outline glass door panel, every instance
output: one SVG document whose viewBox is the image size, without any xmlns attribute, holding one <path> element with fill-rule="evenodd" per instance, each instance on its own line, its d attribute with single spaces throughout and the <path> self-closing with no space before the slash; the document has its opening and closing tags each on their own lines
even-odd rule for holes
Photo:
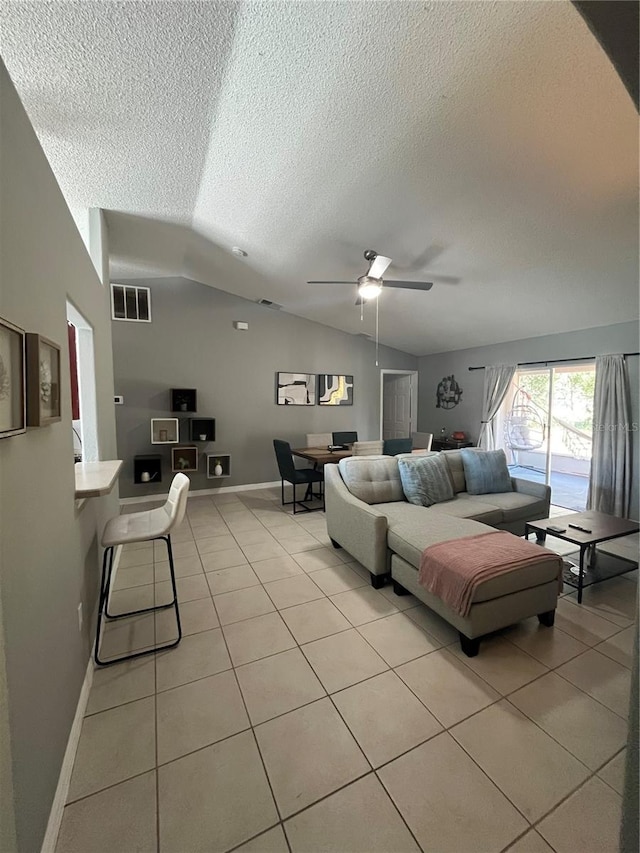
<svg viewBox="0 0 640 853">
<path fill-rule="evenodd" d="M 502 441 L 513 476 L 549 484 L 552 488 L 552 503 L 578 511 L 585 510 L 591 455 L 592 439 L 593 396 L 595 380 L 595 364 L 585 364 L 532 370 L 523 369 L 516 372 L 500 412 Z"/>
</svg>

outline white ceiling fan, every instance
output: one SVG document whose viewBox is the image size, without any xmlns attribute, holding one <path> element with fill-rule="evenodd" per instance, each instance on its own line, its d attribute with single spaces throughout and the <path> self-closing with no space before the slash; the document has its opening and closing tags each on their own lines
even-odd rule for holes
<svg viewBox="0 0 640 853">
<path fill-rule="evenodd" d="M 433 282 L 400 281 L 383 279 L 382 277 L 393 260 L 379 254 L 374 250 L 367 249 L 364 253 L 364 257 L 369 263 L 369 268 L 366 274 L 362 275 L 355 281 L 307 281 L 308 285 L 315 285 L 357 284 L 358 292 L 358 298 L 355 304 L 361 304 L 361 302 L 377 298 L 384 288 L 399 288 L 412 290 L 427 291 L 433 287 Z"/>
</svg>

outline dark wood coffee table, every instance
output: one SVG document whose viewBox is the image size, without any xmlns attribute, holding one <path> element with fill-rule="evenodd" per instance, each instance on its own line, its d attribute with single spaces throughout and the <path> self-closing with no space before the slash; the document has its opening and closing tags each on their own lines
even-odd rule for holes
<svg viewBox="0 0 640 853">
<path fill-rule="evenodd" d="M 582 593 L 584 584 L 585 558 L 591 547 L 595 555 L 595 545 L 634 533 L 640 529 L 640 525 L 636 522 L 591 510 L 586 512 L 569 514 L 525 523 L 525 537 L 528 538 L 530 532 L 535 532 L 538 541 L 542 544 L 546 535 L 550 535 L 577 545 L 580 551 L 578 582 L 578 603 L 582 603 Z M 566 529 L 562 532 L 550 530 L 550 526 L 557 526 Z"/>
</svg>

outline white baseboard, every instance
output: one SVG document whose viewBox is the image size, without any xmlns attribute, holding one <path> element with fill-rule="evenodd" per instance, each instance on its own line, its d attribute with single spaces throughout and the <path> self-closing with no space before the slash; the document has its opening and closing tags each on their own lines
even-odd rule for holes
<svg viewBox="0 0 640 853">
<path fill-rule="evenodd" d="M 67 745 L 64 756 L 44 838 L 41 849 L 41 853 L 54 853 L 69 789 L 70 782 L 88 699 L 93 680 L 94 668 L 93 658 L 90 657 L 87 667 Z"/>
<path fill-rule="evenodd" d="M 278 481 L 222 487 L 213 489 L 202 489 L 189 492 L 188 498 L 217 495 L 224 493 L 240 492 L 270 488 L 275 487 L 280 487 L 281 481 Z M 119 499 L 121 505 L 129 504 L 146 503 L 156 500 L 164 500 L 168 497 L 168 493 L 157 493 L 139 497 L 128 497 Z"/>
</svg>

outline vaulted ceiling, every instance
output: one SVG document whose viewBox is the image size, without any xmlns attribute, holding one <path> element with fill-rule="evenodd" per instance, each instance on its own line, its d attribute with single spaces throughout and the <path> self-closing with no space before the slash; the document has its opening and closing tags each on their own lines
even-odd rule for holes
<svg viewBox="0 0 640 853">
<path fill-rule="evenodd" d="M 107 209 L 113 278 L 182 275 L 250 299 L 269 298 L 289 312 L 353 333 L 373 333 L 375 309 L 354 307 L 355 286 L 310 287 L 306 279 L 354 279 L 367 269 L 361 252 L 370 247 L 394 259 L 388 277 L 435 281 L 430 293 L 390 290 L 380 296 L 380 338 L 384 343 L 417 355 L 626 321 L 638 317 L 638 205 L 637 112 L 608 59 L 569 0 L 551 2 L 272 2 L 5 2 L 0 5 L 0 50 L 78 224 L 89 206 Z M 248 255 L 238 260 L 229 251 L 236 245 Z"/>
</svg>

